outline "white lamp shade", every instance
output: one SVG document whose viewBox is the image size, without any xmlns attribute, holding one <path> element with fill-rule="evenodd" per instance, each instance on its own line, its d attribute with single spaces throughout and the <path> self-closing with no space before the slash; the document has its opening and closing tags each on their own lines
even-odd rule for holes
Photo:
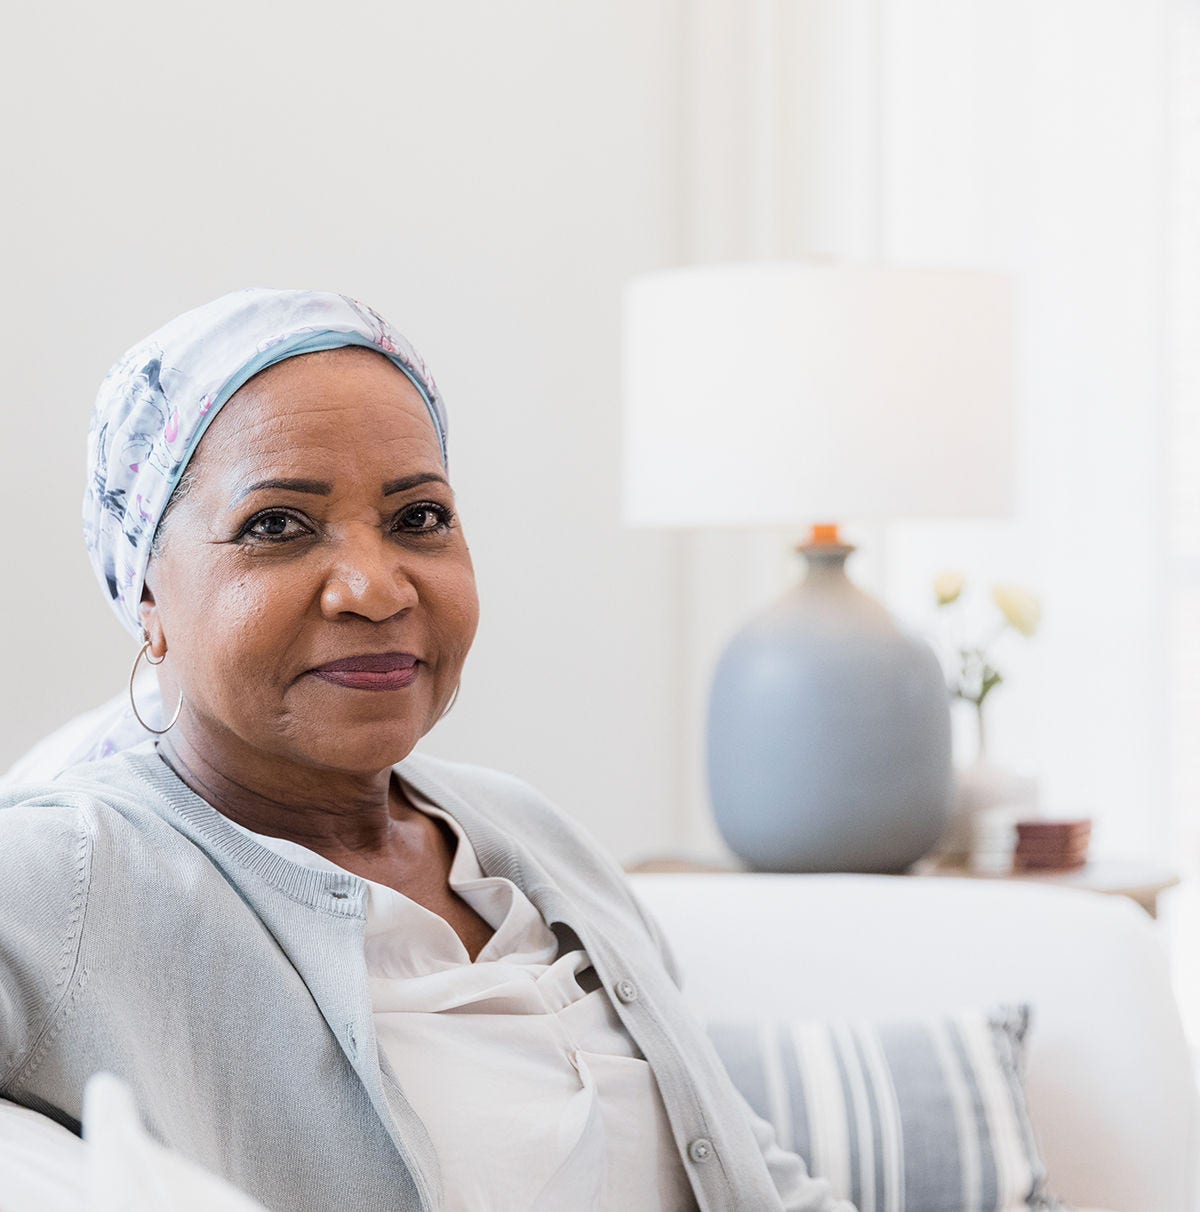
<svg viewBox="0 0 1200 1212">
<path fill-rule="evenodd" d="M 915 517 L 1002 516 L 1011 510 L 1014 441 L 1012 292 L 1007 278 L 986 273 L 763 262 L 686 268 L 646 274 L 627 286 L 624 310 L 624 515 L 632 525 L 696 527 Z"/>
</svg>

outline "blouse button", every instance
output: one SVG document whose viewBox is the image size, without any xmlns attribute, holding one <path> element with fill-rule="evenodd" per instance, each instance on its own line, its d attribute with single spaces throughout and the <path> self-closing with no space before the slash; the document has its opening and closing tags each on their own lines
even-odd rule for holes
<svg viewBox="0 0 1200 1212">
<path fill-rule="evenodd" d="M 632 981 L 626 978 L 621 980 L 616 983 L 615 990 L 618 997 L 623 1003 L 631 1003 L 637 1000 L 639 995 L 637 988 Z"/>
<path fill-rule="evenodd" d="M 690 1143 L 688 1147 L 689 1156 L 694 1162 L 701 1163 L 706 1161 L 713 1155 L 713 1147 L 710 1141 L 704 1138 L 698 1138 Z"/>
</svg>

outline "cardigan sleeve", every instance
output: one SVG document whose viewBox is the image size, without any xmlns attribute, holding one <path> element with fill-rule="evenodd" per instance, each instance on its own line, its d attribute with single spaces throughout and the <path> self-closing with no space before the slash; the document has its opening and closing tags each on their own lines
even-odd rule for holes
<svg viewBox="0 0 1200 1212">
<path fill-rule="evenodd" d="M 683 976 L 677 959 L 660 925 L 638 896 L 634 892 L 625 878 L 625 887 L 637 908 L 643 922 L 661 957 L 664 967 L 675 986 L 682 990 Z"/>
<path fill-rule="evenodd" d="M 85 816 L 78 808 L 27 801 L 6 806 L 0 798 L 0 1093 L 6 1089 L 31 1056 L 62 1006 L 76 978 L 91 854 L 91 835 Z"/>
</svg>

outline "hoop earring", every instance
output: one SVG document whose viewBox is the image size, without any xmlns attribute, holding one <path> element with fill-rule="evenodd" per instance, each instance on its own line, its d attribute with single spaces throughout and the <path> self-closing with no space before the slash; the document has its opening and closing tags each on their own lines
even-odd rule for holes
<svg viewBox="0 0 1200 1212">
<path fill-rule="evenodd" d="M 171 729 L 179 718 L 182 708 L 183 696 L 181 690 L 178 704 L 170 721 L 164 728 L 154 728 L 145 722 L 138 711 L 134 696 L 134 682 L 139 662 L 148 651 L 152 643 L 147 639 L 145 643 L 135 658 L 129 679 L 129 696 L 133 713 L 141 726 L 148 731 L 157 735 L 162 735 Z M 147 662 L 155 666 L 161 664 L 165 659 L 165 655 L 155 660 L 152 656 L 146 655 Z"/>
<path fill-rule="evenodd" d="M 461 686 L 461 682 L 456 686 L 449 703 L 439 717 L 439 721 L 444 718 L 455 704 L 457 700 Z"/>
</svg>

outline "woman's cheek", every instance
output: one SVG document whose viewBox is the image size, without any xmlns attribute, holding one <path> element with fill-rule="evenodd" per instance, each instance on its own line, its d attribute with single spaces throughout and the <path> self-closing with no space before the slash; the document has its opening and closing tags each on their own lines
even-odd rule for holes
<svg viewBox="0 0 1200 1212">
<path fill-rule="evenodd" d="M 201 608 L 207 616 L 205 629 L 212 638 L 213 646 L 222 650 L 228 663 L 241 667 L 269 663 L 273 652 L 286 643 L 289 606 L 294 610 L 297 599 L 293 594 L 280 593 L 278 587 L 253 576 L 243 576 L 218 588 L 210 589 L 201 599 Z"/>
<path fill-rule="evenodd" d="M 448 646 L 463 657 L 473 642 L 479 619 L 479 608 L 474 581 L 458 583 L 447 587 L 443 599 L 441 625 L 438 629 Z"/>
</svg>

